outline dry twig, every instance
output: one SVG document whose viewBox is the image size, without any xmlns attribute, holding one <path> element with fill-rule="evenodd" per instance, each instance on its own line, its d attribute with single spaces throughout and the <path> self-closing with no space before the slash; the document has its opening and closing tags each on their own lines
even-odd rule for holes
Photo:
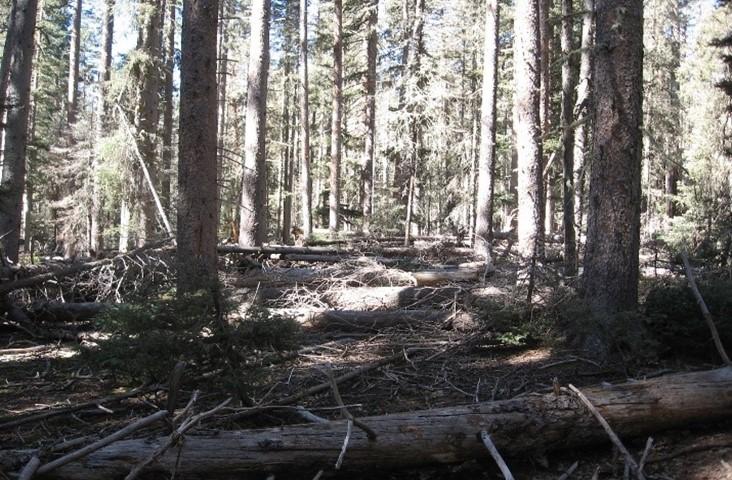
<svg viewBox="0 0 732 480">
<path fill-rule="evenodd" d="M 480 438 L 484 445 L 488 450 L 494 460 L 498 466 L 505 479 L 506 480 L 515 480 L 509 468 L 503 459 L 495 445 L 491 439 L 489 434 L 484 430 L 480 432 Z"/>
</svg>

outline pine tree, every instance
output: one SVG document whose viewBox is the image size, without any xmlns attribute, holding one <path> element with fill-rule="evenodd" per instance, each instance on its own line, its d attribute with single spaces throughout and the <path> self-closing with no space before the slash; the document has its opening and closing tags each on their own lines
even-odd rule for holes
<svg viewBox="0 0 732 480">
<path fill-rule="evenodd" d="M 217 280 L 217 245 L 218 215 L 217 154 L 216 49 L 218 10 L 217 0 L 184 0 L 183 13 L 182 42 L 180 120 L 178 179 L 178 227 L 177 232 L 178 292 L 186 292 L 214 288 Z"/>
</svg>

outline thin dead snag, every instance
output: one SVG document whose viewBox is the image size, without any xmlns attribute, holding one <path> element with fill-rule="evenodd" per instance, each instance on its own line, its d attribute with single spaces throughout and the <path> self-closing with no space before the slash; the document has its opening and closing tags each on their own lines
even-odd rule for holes
<svg viewBox="0 0 732 480">
<path fill-rule="evenodd" d="M 515 480 L 508 466 L 503 459 L 500 453 L 491 439 L 489 434 L 484 430 L 480 432 L 480 436 L 481 440 L 489 452 L 501 471 L 501 472 L 506 480 Z"/>
</svg>

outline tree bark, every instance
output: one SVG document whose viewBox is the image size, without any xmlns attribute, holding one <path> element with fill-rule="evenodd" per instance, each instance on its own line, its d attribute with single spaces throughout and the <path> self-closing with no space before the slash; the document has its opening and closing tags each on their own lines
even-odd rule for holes
<svg viewBox="0 0 732 480">
<path fill-rule="evenodd" d="M 314 310 L 292 309 L 269 309 L 271 313 L 292 318 L 302 325 L 306 329 L 317 330 L 347 332 L 378 331 L 398 327 L 415 327 L 442 323 L 445 328 L 451 328 L 455 325 L 459 325 L 464 329 L 470 325 L 478 325 L 474 315 L 464 312 L 455 312 L 451 309 L 443 310 L 400 310 L 378 311 L 344 310 Z"/>
<path fill-rule="evenodd" d="M 13 48 L 15 41 L 14 37 L 15 31 L 15 27 L 14 23 L 17 9 L 17 0 L 11 0 L 5 39 L 3 50 L 2 59 L 0 62 L 0 118 L 4 118 L 4 114 L 6 109 L 6 99 Z"/>
<path fill-rule="evenodd" d="M 11 34 L 14 41 L 7 98 L 7 121 L 3 161 L 2 180 L 0 187 L 0 243 L 4 255 L 13 262 L 18 262 L 20 232 L 22 217 L 22 200 L 25 187 L 26 167 L 26 153 L 28 141 L 28 120 L 30 111 L 31 79 L 33 67 L 34 45 L 34 36 L 38 4 L 38 0 L 17 0 L 14 21 L 11 23 L 15 31 Z"/>
<path fill-rule="evenodd" d="M 157 140 L 159 113 L 159 102 L 161 61 L 160 36 L 161 10 L 160 0 L 142 0 L 139 5 L 139 29 L 137 45 L 137 51 L 139 55 L 139 68 L 136 75 L 136 103 L 132 116 L 135 129 L 135 138 L 142 162 L 147 168 L 152 185 L 157 184 L 158 165 L 157 156 Z M 150 188 L 146 184 L 146 180 L 142 166 L 135 165 L 136 198 L 135 203 L 143 231 L 137 240 L 137 246 L 142 246 L 148 241 L 154 239 L 157 231 L 156 212 L 156 204 Z"/>
<path fill-rule="evenodd" d="M 489 431 L 498 450 L 504 455 L 515 456 L 608 443 L 608 437 L 597 421 L 577 398 L 564 390 L 560 393 L 460 406 L 360 418 L 377 436 L 371 441 L 365 432 L 357 428 L 353 430 L 342 469 L 351 472 L 372 468 L 388 469 L 463 462 L 472 459 L 485 459 L 487 454 L 478 434 L 483 430 Z M 297 469 L 308 479 L 316 471 L 334 463 L 342 448 L 346 420 L 325 423 L 189 435 L 179 449 L 170 449 L 146 472 L 159 475 L 175 470 L 181 478 L 229 478 L 247 473 L 291 473 Z M 623 384 L 583 389 L 584 394 L 621 437 L 643 436 L 660 430 L 683 426 L 691 422 L 709 422 L 728 417 L 732 404 L 732 367 L 717 370 L 680 374 Z M 121 477 L 168 439 L 163 437 L 158 439 L 131 439 L 119 441 L 54 471 L 53 477 L 62 480 L 95 480 Z M 16 470 L 32 451 L 3 451 L 0 462 L 9 471 Z"/>
<path fill-rule="evenodd" d="M 249 57 L 246 123 L 244 145 L 244 168 L 242 182 L 242 192 L 240 208 L 241 213 L 239 245 L 262 245 L 266 239 L 267 228 L 266 137 L 267 89 L 270 57 L 269 48 L 269 26 L 271 10 L 270 0 L 254 0 L 251 8 L 251 31 Z"/>
<path fill-rule="evenodd" d="M 377 30 L 378 20 L 378 0 L 372 0 L 369 6 L 367 44 L 367 68 L 365 84 L 366 102 L 364 110 L 364 123 L 366 130 L 363 159 L 361 165 L 360 200 L 360 204 L 363 220 L 361 231 L 365 234 L 369 234 L 371 229 L 371 220 L 373 205 L 373 175 L 375 148 L 376 95 L 376 74 L 378 47 L 378 34 Z"/>
<path fill-rule="evenodd" d="M 217 240 L 218 218 L 217 152 L 216 51 L 218 8 L 218 0 L 184 0 L 182 42 L 179 160 L 178 173 L 178 223 L 177 232 L 178 292 L 214 289 L 217 282 Z"/>
<path fill-rule="evenodd" d="M 100 63 L 100 76 L 101 106 L 99 115 L 98 130 L 99 139 L 105 135 L 110 124 L 111 105 L 108 96 L 109 84 L 111 76 L 112 51 L 114 32 L 114 10 L 115 0 L 105 0 L 102 28 L 102 43 Z M 99 174 L 99 169 L 101 160 L 99 151 L 93 157 L 92 203 L 90 225 L 90 253 L 99 254 L 104 250 L 104 234 L 102 212 L 103 208 Z"/>
<path fill-rule="evenodd" d="M 308 0 L 300 0 L 300 16 L 299 39 L 300 43 L 299 66 L 300 94 L 300 177 L 301 218 L 303 234 L 306 240 L 312 235 L 312 189 L 310 155 L 310 133 L 308 61 L 308 13 L 307 6 Z"/>
<path fill-rule="evenodd" d="M 584 265 L 584 294 L 596 311 L 604 314 L 635 308 L 638 298 L 641 176 L 642 137 L 643 3 L 631 0 L 614 1 L 597 0 L 597 55 L 594 69 L 595 95 L 593 162 L 591 177 L 587 241 Z"/>
<path fill-rule="evenodd" d="M 164 30 L 165 47 L 164 62 L 165 60 L 163 79 L 163 112 L 162 145 L 161 197 L 163 205 L 166 211 L 170 212 L 171 206 L 171 184 L 173 149 L 173 113 L 174 109 L 173 100 L 173 77 L 175 65 L 175 33 L 177 0 L 168 0 L 168 13 Z"/>
<path fill-rule="evenodd" d="M 516 11 L 522 13 L 515 16 L 514 62 L 516 89 L 515 95 L 516 109 L 516 137 L 518 169 L 518 252 L 525 259 L 532 259 L 542 253 L 544 234 L 542 155 L 540 112 L 540 56 L 539 13 L 538 0 L 517 0 Z"/>
<path fill-rule="evenodd" d="M 563 59 L 562 66 L 562 86 L 561 117 L 563 169 L 563 222 L 564 244 L 564 269 L 567 276 L 575 276 L 577 269 L 577 258 L 575 234 L 574 175 L 574 130 L 570 127 L 573 116 L 573 99 L 574 87 L 570 56 L 573 49 L 572 33 L 573 25 L 573 9 L 572 0 L 562 0 L 561 46 Z"/>
<path fill-rule="evenodd" d="M 592 65 L 594 38 L 594 6 L 595 0 L 584 0 L 584 10 L 582 23 L 580 68 L 574 114 L 575 114 L 575 122 L 580 122 L 575 130 L 574 160 L 575 166 L 575 222 L 578 227 L 580 239 L 583 229 L 584 205 L 586 171 L 588 167 L 586 157 L 587 145 L 591 128 L 585 120 L 590 118 L 589 108 L 592 102 Z"/>
<path fill-rule="evenodd" d="M 290 162 L 292 157 L 291 153 L 295 146 L 290 142 L 291 130 L 290 106 L 291 96 L 286 93 L 290 91 L 290 63 L 286 58 L 284 69 L 283 84 L 285 93 L 282 99 L 282 123 L 281 142 L 283 145 L 281 157 L 282 181 L 280 188 L 283 192 L 282 207 L 282 226 L 281 233 L 282 243 L 286 245 L 291 242 L 292 216 L 293 170 L 294 165 Z"/>
<path fill-rule="evenodd" d="M 332 234 L 338 231 L 339 225 L 340 193 L 340 185 L 342 149 L 343 79 L 343 38 L 342 25 L 343 21 L 342 0 L 333 0 L 334 9 L 333 72 L 332 126 L 331 131 L 330 187 L 329 198 L 329 228 Z"/>
<path fill-rule="evenodd" d="M 480 156 L 478 162 L 478 174 L 476 224 L 475 239 L 474 245 L 476 254 L 487 259 L 491 259 L 491 248 L 493 228 L 494 195 L 496 152 L 496 97 L 498 78 L 498 39 L 500 19 L 498 0 L 490 0 L 486 6 L 483 76 L 481 114 Z"/>
<path fill-rule="evenodd" d="M 71 32 L 69 56 L 69 67 L 67 89 L 67 125 L 70 126 L 76 123 L 78 108 L 78 88 L 79 78 L 80 56 L 81 27 L 82 5 L 82 0 L 76 0 Z"/>
</svg>

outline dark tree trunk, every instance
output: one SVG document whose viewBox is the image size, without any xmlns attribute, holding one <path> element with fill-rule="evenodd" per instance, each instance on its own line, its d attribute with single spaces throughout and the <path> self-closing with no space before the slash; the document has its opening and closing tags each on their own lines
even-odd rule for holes
<svg viewBox="0 0 732 480">
<path fill-rule="evenodd" d="M 597 0 L 597 46 L 594 71 L 595 95 L 593 158 L 590 186 L 588 228 L 583 277 L 585 295 L 596 311 L 606 313 L 634 308 L 638 300 L 640 210 L 642 138 L 641 133 L 642 117 L 643 3 L 635 0 Z"/>
<path fill-rule="evenodd" d="M 591 98 L 592 94 L 592 65 L 594 38 L 594 0 L 584 0 L 584 10 L 582 28 L 580 69 L 575 106 L 575 122 L 580 122 L 575 130 L 574 160 L 575 166 L 575 197 L 576 217 L 575 222 L 578 228 L 579 239 L 583 230 L 583 225 L 586 175 L 585 174 L 589 166 L 586 157 L 587 146 L 591 129 L 589 122 L 590 118 L 589 109 L 592 102 Z"/>
<path fill-rule="evenodd" d="M 369 8 L 367 46 L 367 70 L 365 83 L 366 97 L 366 103 L 364 111 L 364 123 L 366 128 L 365 147 L 361 168 L 360 197 L 360 205 L 363 218 L 362 231 L 365 235 L 370 233 L 373 202 L 373 164 L 375 152 L 376 88 L 376 74 L 378 47 L 378 34 L 377 30 L 378 18 L 378 0 L 370 2 Z"/>
<path fill-rule="evenodd" d="M 69 56 L 69 67 L 67 89 L 68 87 L 67 98 L 67 124 L 71 125 L 76 122 L 78 109 L 78 85 L 79 79 L 80 57 L 81 26 L 82 6 L 82 0 L 76 0 L 71 33 Z"/>
<path fill-rule="evenodd" d="M 165 43 L 165 62 L 163 80 L 163 116 L 162 139 L 162 162 L 161 197 L 163 205 L 166 211 L 170 211 L 171 203 L 171 184 L 173 149 L 172 141 L 173 137 L 173 75 L 174 71 L 176 11 L 176 0 L 168 0 L 168 12 L 164 35 Z"/>
<path fill-rule="evenodd" d="M 30 109 L 31 78 L 33 66 L 34 46 L 34 38 L 38 0 L 18 0 L 14 19 L 11 23 L 14 29 L 12 36 L 15 40 L 12 50 L 12 57 L 7 97 L 8 104 L 7 113 L 7 122 L 2 174 L 2 181 L 0 185 L 0 242 L 5 256 L 14 262 L 18 261 L 19 246 L 22 212 L 22 199 L 25 186 L 26 162 L 26 152 L 28 140 L 28 121 Z"/>
<path fill-rule="evenodd" d="M 15 28 L 14 24 L 17 6 L 17 0 L 12 0 L 9 13 L 2 59 L 0 63 L 0 118 L 2 118 L 6 109 L 6 98 L 13 47 L 15 42 L 14 36 L 15 32 Z"/>
<path fill-rule="evenodd" d="M 267 223 L 266 170 L 266 123 L 267 87 L 270 55 L 269 53 L 270 0 L 254 0 L 252 4 L 251 17 L 251 35 L 249 55 L 247 106 L 244 146 L 244 169 L 242 181 L 241 214 L 239 245 L 261 245 L 266 241 Z"/>
<path fill-rule="evenodd" d="M 291 162 L 294 145 L 291 141 L 291 128 L 290 107 L 291 95 L 284 93 L 282 100 L 282 123 L 281 142 L 284 146 L 282 150 L 281 164 L 282 174 L 282 183 L 279 188 L 283 191 L 282 208 L 282 223 L 281 236 L 283 244 L 287 246 L 291 241 L 292 216 L 293 170 L 293 166 Z M 284 92 L 289 92 L 291 84 L 290 80 L 291 68 L 289 61 L 286 61 L 284 69 L 284 81 L 283 79 Z"/>
<path fill-rule="evenodd" d="M 475 244 L 475 253 L 489 259 L 491 255 L 491 247 L 493 227 L 494 193 L 495 174 L 496 104 L 498 53 L 499 5 L 497 0 L 489 0 L 486 7 L 483 78 L 481 114 L 481 130 L 480 153 L 478 164 L 478 185 Z"/>
<path fill-rule="evenodd" d="M 563 57 L 562 70 L 562 92 L 561 115 L 562 141 L 563 171 L 563 222 L 564 244 L 564 262 L 565 274 L 569 276 L 575 275 L 577 268 L 577 259 L 574 218 L 574 132 L 570 126 L 573 116 L 573 99 L 574 87 L 570 56 L 573 50 L 572 33 L 573 11 L 572 0 L 562 0 L 561 48 Z"/>
<path fill-rule="evenodd" d="M 300 0 L 300 20 L 299 33 L 300 39 L 299 69 L 300 91 L 300 182 L 301 216 L 303 234 L 306 239 L 312 234 L 312 191 L 310 157 L 309 95 L 308 60 L 308 29 L 307 25 L 308 17 L 307 4 L 309 0 Z"/>
<path fill-rule="evenodd" d="M 343 63 L 342 0 L 333 0 L 335 16 L 334 20 L 333 67 L 333 88 L 331 142 L 330 177 L 329 208 L 329 228 L 331 233 L 335 233 L 339 227 L 340 186 L 342 147 L 343 85 Z"/>
<path fill-rule="evenodd" d="M 218 217 L 217 154 L 216 53 L 218 2 L 214 0 L 184 0 L 182 34 L 182 43 L 179 154 L 178 175 L 178 217 L 177 234 L 178 292 L 185 292 L 214 288 L 217 281 L 217 239 Z"/>
<path fill-rule="evenodd" d="M 540 58 L 539 11 L 538 0 L 516 0 L 516 11 L 522 13 L 515 17 L 514 61 L 516 90 L 516 122 L 515 126 L 516 136 L 518 171 L 518 252 L 525 259 L 531 259 L 542 253 L 544 236 L 542 154 L 540 115 Z"/>
</svg>

